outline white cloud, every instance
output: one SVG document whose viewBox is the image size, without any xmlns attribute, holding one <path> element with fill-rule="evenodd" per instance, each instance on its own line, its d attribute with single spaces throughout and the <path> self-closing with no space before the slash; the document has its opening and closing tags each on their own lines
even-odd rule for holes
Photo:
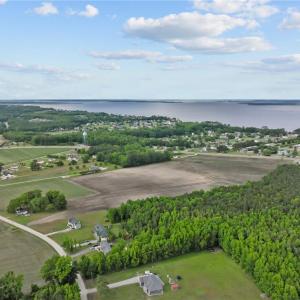
<svg viewBox="0 0 300 300">
<path fill-rule="evenodd" d="M 274 57 L 267 58 L 257 61 L 251 61 L 239 63 L 227 63 L 226 66 L 241 68 L 246 70 L 250 70 L 268 72 L 300 72 L 300 53 L 296 53 L 298 54 L 294 54 Z"/>
<path fill-rule="evenodd" d="M 187 39 L 202 36 L 218 36 L 227 31 L 240 27 L 251 29 L 257 26 L 256 22 L 252 20 L 247 20 L 226 15 L 202 14 L 195 12 L 183 12 L 178 14 L 172 14 L 156 19 L 140 17 L 138 18 L 131 18 L 125 23 L 124 30 L 130 35 L 153 40 L 164 41 L 181 38 Z"/>
<path fill-rule="evenodd" d="M 201 38 L 186 40 L 181 39 L 175 40 L 171 42 L 175 47 L 186 50 L 199 51 L 204 53 L 219 54 L 225 54 L 240 53 L 249 52 L 264 51 L 269 50 L 273 47 L 261 37 L 252 37 L 230 38 L 217 38 L 201 37 Z"/>
<path fill-rule="evenodd" d="M 125 23 L 124 30 L 131 36 L 164 42 L 179 49 L 199 51 L 205 53 L 233 53 L 246 52 L 263 51 L 271 49 L 271 45 L 261 37 L 257 36 L 250 36 L 235 38 L 224 38 L 220 37 L 223 33 L 240 27 L 248 29 L 256 28 L 257 24 L 256 21 L 224 15 L 207 14 L 203 15 L 197 12 L 187 12 L 183 13 L 168 15 L 159 19 L 131 18 Z"/>
<path fill-rule="evenodd" d="M 36 65 L 26 65 L 19 63 L 0 63 L 0 70 L 15 72 L 34 74 L 37 74 L 49 76 L 51 78 L 66 81 L 85 79 L 89 78 L 89 75 L 81 72 L 73 71 L 68 71 L 61 68 L 54 67 L 50 66 Z"/>
<path fill-rule="evenodd" d="M 194 7 L 199 10 L 212 11 L 218 13 L 233 14 L 237 14 L 251 17 L 256 18 L 267 18 L 279 12 L 278 8 L 272 5 L 268 5 L 272 0 L 214 0 L 210 1 L 206 0 L 194 0 Z"/>
<path fill-rule="evenodd" d="M 139 50 L 125 50 L 123 51 L 109 51 L 105 52 L 99 51 L 94 51 L 90 52 L 90 55 L 96 58 L 111 59 L 119 60 L 128 59 L 144 59 L 157 56 L 160 55 L 160 52 L 149 51 Z"/>
<path fill-rule="evenodd" d="M 0 5 L 2 5 L 6 3 L 8 1 L 6 0 L 0 0 Z"/>
<path fill-rule="evenodd" d="M 184 64 L 170 63 L 172 64 L 168 64 L 161 67 L 161 70 L 166 71 L 179 71 L 192 70 L 201 69 L 202 67 L 201 65 L 197 64 Z"/>
<path fill-rule="evenodd" d="M 100 63 L 95 66 L 100 70 L 107 70 L 112 71 L 119 70 L 120 68 L 120 66 L 114 62 L 102 62 L 104 63 Z"/>
<path fill-rule="evenodd" d="M 181 62 L 190 61 L 192 60 L 192 56 L 188 55 L 165 55 L 160 52 L 156 51 L 133 50 L 126 50 L 122 51 L 117 51 L 103 52 L 99 51 L 99 52 L 94 51 L 89 54 L 95 58 L 99 58 L 111 60 L 145 60 L 149 62 L 164 63 L 168 63 Z"/>
<path fill-rule="evenodd" d="M 90 18 L 92 18 L 98 15 L 99 14 L 99 10 L 95 6 L 88 4 L 85 6 L 85 10 L 80 11 L 76 11 L 71 9 L 68 11 L 67 10 L 67 14 L 72 15 L 76 15 L 85 17 Z"/>
<path fill-rule="evenodd" d="M 289 9 L 288 11 L 288 15 L 282 22 L 279 27 L 282 29 L 300 29 L 300 11 L 293 9 Z"/>
<path fill-rule="evenodd" d="M 43 15 L 58 14 L 59 12 L 58 10 L 52 3 L 48 2 L 43 2 L 42 5 L 33 9 L 34 13 L 38 14 L 39 15 Z"/>
</svg>

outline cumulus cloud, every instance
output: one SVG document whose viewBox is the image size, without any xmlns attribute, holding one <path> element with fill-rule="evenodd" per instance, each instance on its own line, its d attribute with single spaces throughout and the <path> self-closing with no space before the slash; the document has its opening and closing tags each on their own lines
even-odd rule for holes
<svg viewBox="0 0 300 300">
<path fill-rule="evenodd" d="M 33 9 L 34 13 L 45 16 L 45 15 L 58 14 L 59 12 L 57 8 L 52 3 L 48 2 L 43 2 L 42 5 Z"/>
<path fill-rule="evenodd" d="M 250 36 L 235 38 L 224 38 L 220 37 L 223 33 L 238 28 L 242 28 L 251 29 L 257 26 L 256 21 L 224 15 L 216 15 L 208 13 L 203 15 L 197 12 L 186 12 L 178 14 L 173 14 L 157 19 L 146 19 L 142 17 L 138 18 L 131 18 L 124 24 L 124 30 L 128 35 L 146 39 L 164 42 L 170 44 L 175 47 L 180 49 L 197 51 L 205 53 L 228 53 L 249 52 L 270 50 L 271 45 L 261 37 L 255 36 Z"/>
<path fill-rule="evenodd" d="M 300 70 L 300 53 L 296 53 L 298 54 L 293 54 L 281 56 L 266 58 L 262 59 L 258 61 L 251 61 L 239 63 L 229 63 L 225 65 L 227 66 L 241 68 L 247 70 L 267 72 L 299 72 Z"/>
<path fill-rule="evenodd" d="M 96 67 L 100 70 L 102 70 L 115 71 L 120 69 L 120 66 L 114 62 L 104 62 L 102 63 L 96 64 Z"/>
<path fill-rule="evenodd" d="M 183 12 L 178 14 L 172 14 L 156 19 L 149 18 L 147 19 L 143 17 L 135 18 L 136 17 L 131 18 L 125 23 L 124 30 L 130 35 L 153 40 L 163 41 L 184 38 L 184 39 L 193 38 L 201 36 L 218 36 L 227 31 L 240 27 L 244 27 L 250 29 L 255 28 L 258 24 L 252 20 L 247 20 L 226 15 L 202 14 L 195 12 Z"/>
<path fill-rule="evenodd" d="M 286 18 L 284 18 L 279 27 L 282 29 L 300 29 L 300 11 L 299 11 L 295 9 L 289 9 L 288 12 L 288 14 Z"/>
<path fill-rule="evenodd" d="M 94 51 L 89 54 L 93 57 L 111 60 L 145 60 L 149 62 L 164 63 L 184 62 L 192 60 L 192 56 L 188 55 L 165 55 L 160 52 L 156 51 L 133 50 L 126 50 L 122 51 L 112 51 L 108 52 Z"/>
<path fill-rule="evenodd" d="M 57 79 L 64 81 L 78 80 L 85 79 L 89 78 L 89 75 L 81 72 L 76 72 L 64 70 L 65 69 L 50 66 L 36 65 L 26 65 L 19 63 L 0 63 L 0 70 L 15 72 L 34 74 L 37 74 L 49 76 L 50 78 Z"/>
<path fill-rule="evenodd" d="M 76 15 L 85 17 L 90 18 L 92 18 L 98 15 L 99 14 L 99 10 L 95 6 L 88 4 L 85 7 L 85 9 L 81 11 L 77 11 L 71 10 L 67 11 L 67 14 L 72 15 Z"/>
<path fill-rule="evenodd" d="M 210 1 L 206 0 L 194 0 L 194 7 L 199 10 L 212 11 L 218 13 L 233 14 L 237 14 L 250 17 L 257 18 L 267 18 L 279 12 L 278 8 L 274 6 L 269 4 L 272 0 L 214 0 Z"/>
</svg>

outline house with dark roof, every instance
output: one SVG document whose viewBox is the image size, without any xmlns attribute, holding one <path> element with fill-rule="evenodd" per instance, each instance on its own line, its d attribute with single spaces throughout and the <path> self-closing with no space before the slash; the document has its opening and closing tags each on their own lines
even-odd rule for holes
<svg viewBox="0 0 300 300">
<path fill-rule="evenodd" d="M 67 226 L 72 229 L 80 229 L 81 227 L 81 222 L 77 219 L 74 217 L 72 217 L 68 219 L 68 221 Z"/>
<path fill-rule="evenodd" d="M 162 295 L 163 293 L 163 288 L 164 284 L 163 282 L 158 275 L 152 273 L 148 271 L 146 271 L 145 274 L 139 277 L 139 283 L 140 287 L 142 287 L 144 292 L 149 296 Z"/>
<path fill-rule="evenodd" d="M 99 245 L 100 251 L 104 253 L 105 255 L 111 251 L 111 247 L 107 240 L 102 240 Z"/>
<path fill-rule="evenodd" d="M 106 228 L 102 225 L 100 224 L 98 224 L 94 226 L 94 233 L 95 237 L 99 240 L 107 240 L 108 236 L 108 232 Z"/>
</svg>

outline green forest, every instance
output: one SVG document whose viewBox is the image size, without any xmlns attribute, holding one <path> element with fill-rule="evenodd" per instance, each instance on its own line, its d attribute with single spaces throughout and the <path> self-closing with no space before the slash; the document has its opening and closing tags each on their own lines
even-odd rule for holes
<svg viewBox="0 0 300 300">
<path fill-rule="evenodd" d="M 121 238 L 107 256 L 97 253 L 81 257 L 77 265 L 85 278 L 93 278 L 105 273 L 124 269 L 162 260 L 187 253 L 219 247 L 241 265 L 243 269 L 253 277 L 258 287 L 266 294 L 274 300 L 299 300 L 300 294 L 300 167 L 295 165 L 281 166 L 258 182 L 249 182 L 240 186 L 219 187 L 208 191 L 200 191 L 174 198 L 168 197 L 158 197 L 137 201 L 129 201 L 118 208 L 109 209 L 108 217 L 112 223 L 122 223 Z"/>
</svg>

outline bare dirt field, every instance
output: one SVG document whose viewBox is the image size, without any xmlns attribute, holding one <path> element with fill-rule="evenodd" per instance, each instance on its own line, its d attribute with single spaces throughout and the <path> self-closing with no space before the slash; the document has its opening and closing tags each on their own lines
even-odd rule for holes
<svg viewBox="0 0 300 300">
<path fill-rule="evenodd" d="M 104 209 L 117 206 L 130 199 L 133 200 L 162 195 L 170 196 L 174 196 L 202 189 L 208 189 L 215 186 L 242 183 L 249 180 L 257 180 L 280 164 L 290 162 L 279 159 L 268 159 L 258 158 L 201 155 L 164 163 L 151 165 L 134 168 L 123 169 L 111 172 L 101 174 L 78 177 L 72 180 L 75 183 L 95 191 L 95 194 L 69 202 L 69 207 L 70 211 L 88 211 L 98 209 Z"/>
</svg>

